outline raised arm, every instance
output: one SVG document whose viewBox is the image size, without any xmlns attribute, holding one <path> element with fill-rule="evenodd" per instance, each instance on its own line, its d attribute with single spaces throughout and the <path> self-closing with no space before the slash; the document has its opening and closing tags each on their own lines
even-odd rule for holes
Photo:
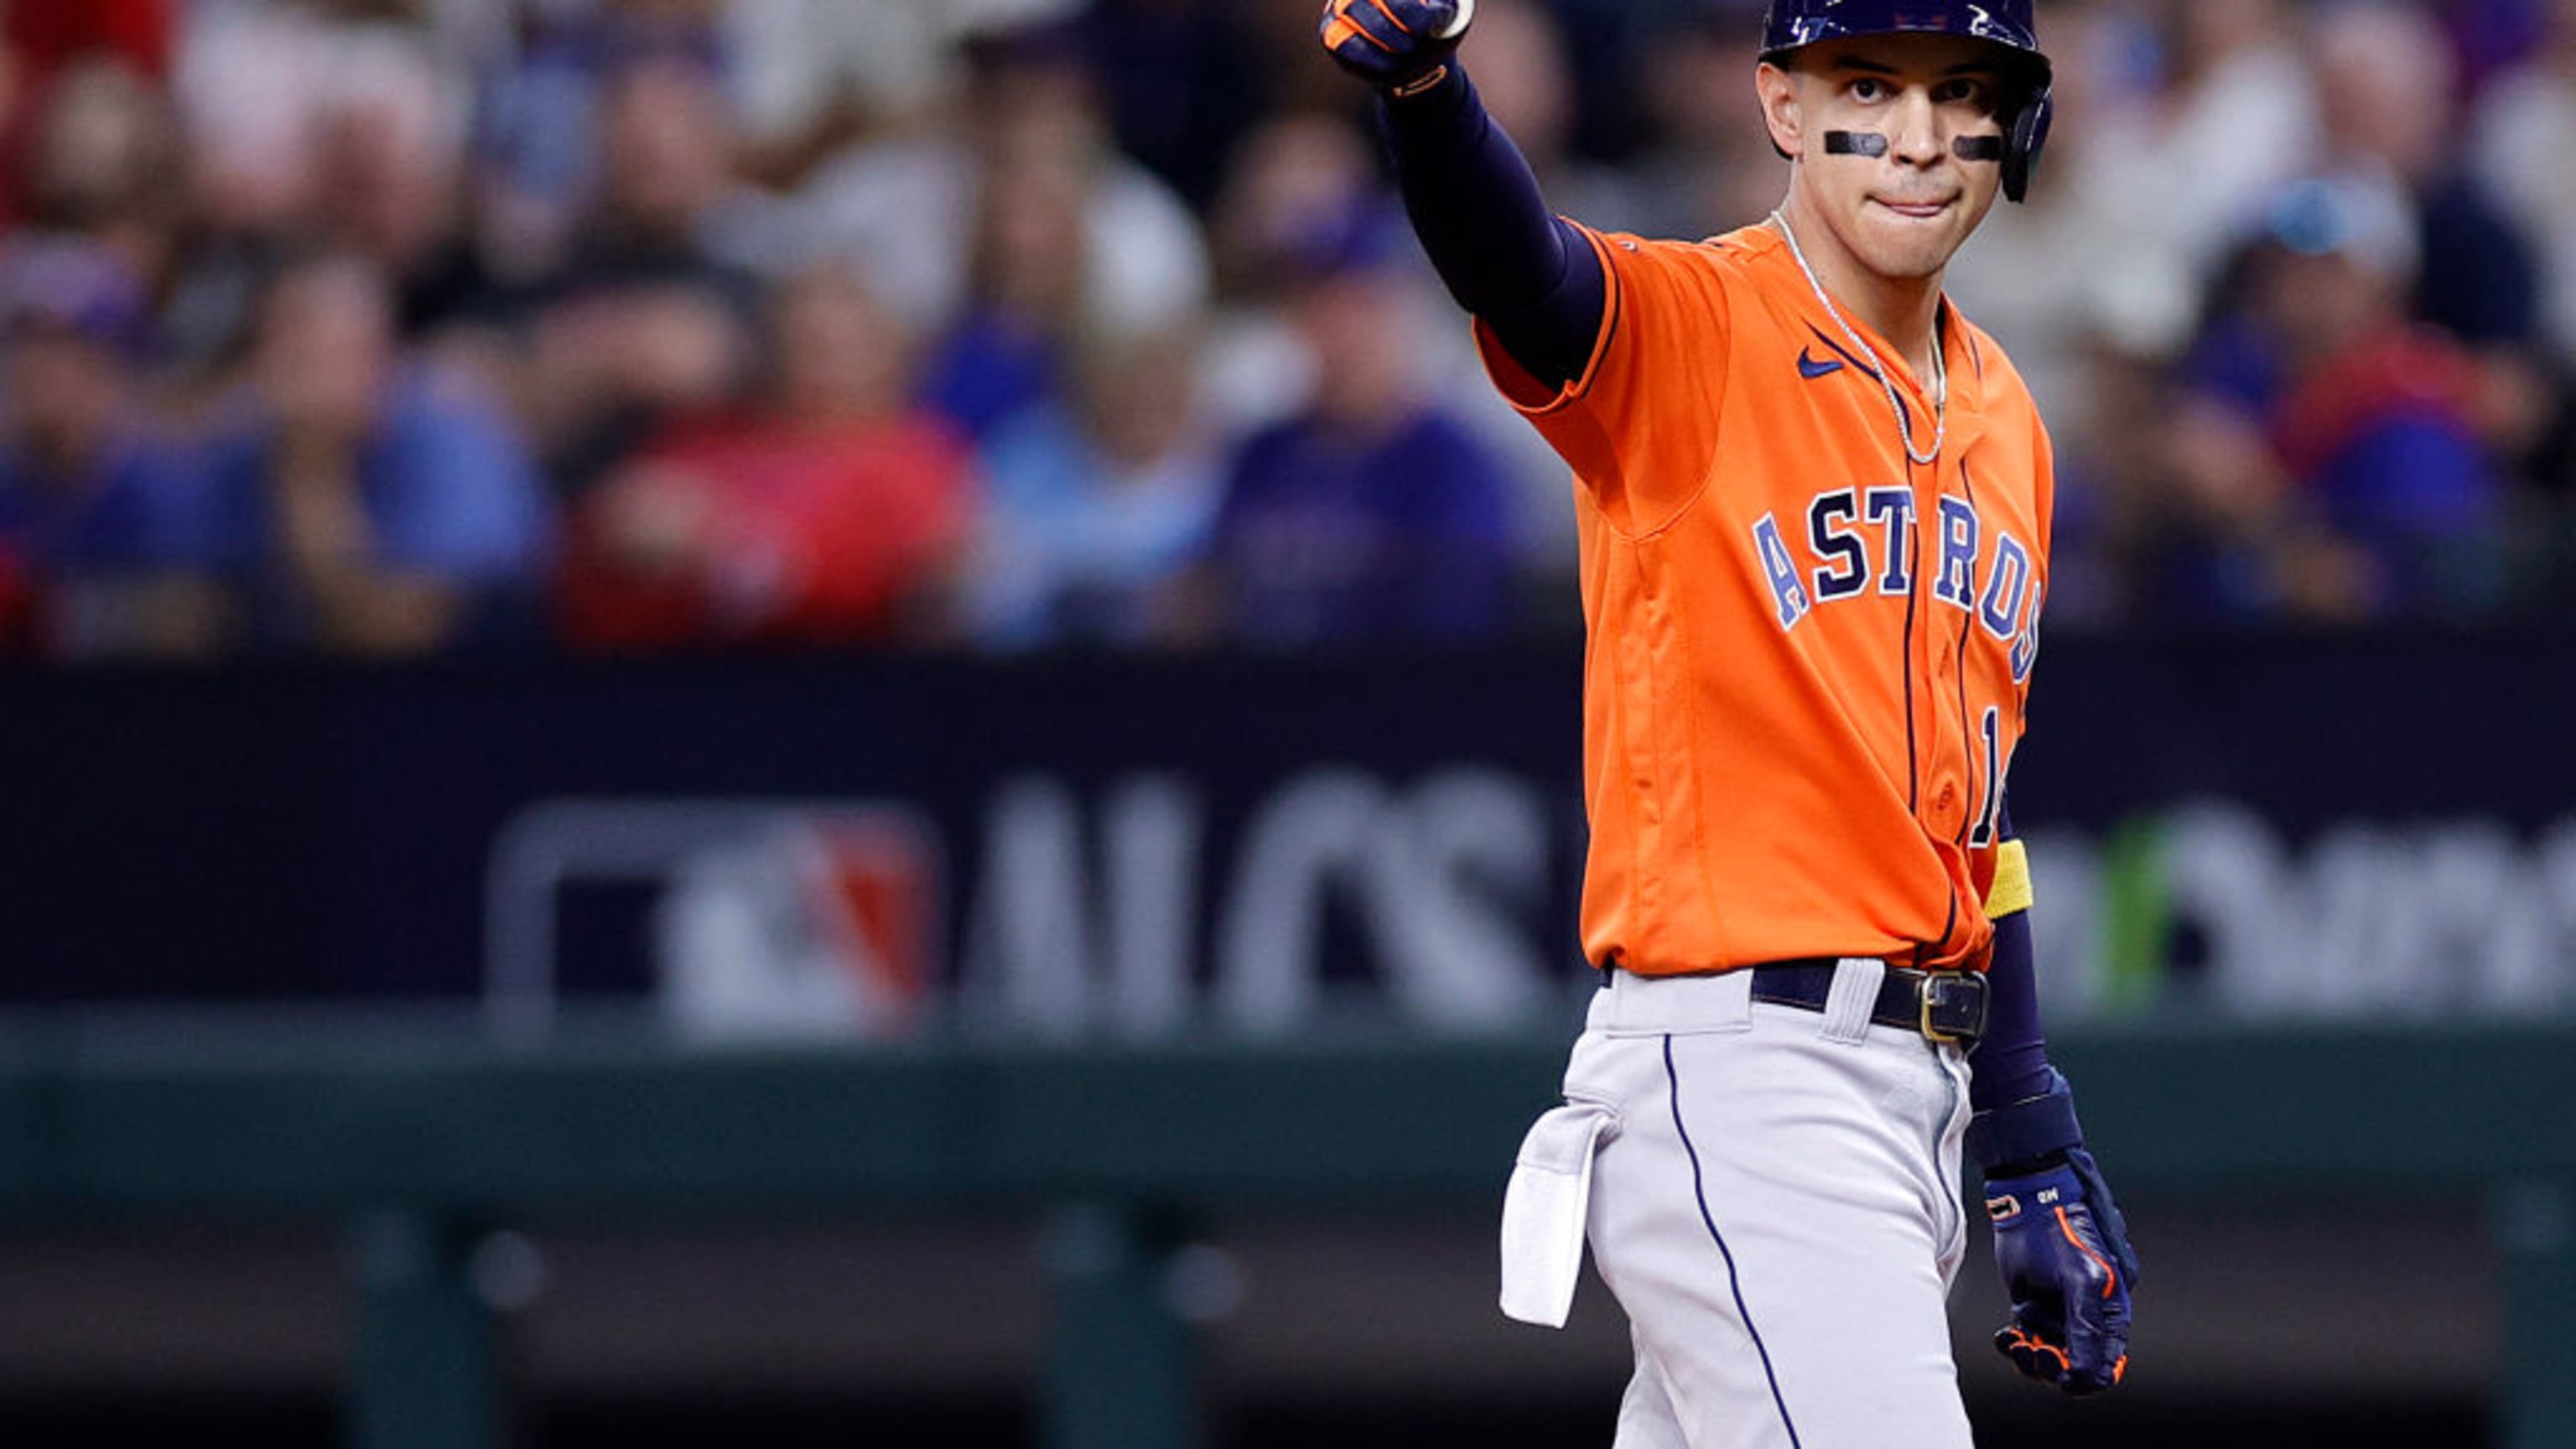
<svg viewBox="0 0 2576 1449">
<path fill-rule="evenodd" d="M 1430 261 L 1457 303 L 1481 320 L 1516 364 L 1548 389 L 1562 388 L 1582 375 L 1604 324 L 1606 284 L 1599 257 L 1582 231 L 1548 211 L 1524 155 L 1486 111 L 1454 54 L 1472 18 L 1474 0 L 1330 0 L 1321 27 L 1322 41 L 1341 67 L 1378 90 L 1381 127 L 1409 217 Z"/>
</svg>

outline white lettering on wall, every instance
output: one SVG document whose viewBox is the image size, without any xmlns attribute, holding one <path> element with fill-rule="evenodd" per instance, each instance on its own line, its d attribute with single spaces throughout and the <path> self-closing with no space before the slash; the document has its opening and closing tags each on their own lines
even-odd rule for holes
<svg viewBox="0 0 2576 1449">
<path fill-rule="evenodd" d="M 1537 786 L 1491 769 L 1451 768 L 1399 791 L 1363 771 L 1324 766 L 1288 778 L 1259 803 L 1228 861 L 1208 858 L 1202 802 L 1183 780 L 1157 775 L 1118 781 L 1099 801 L 1097 848 L 1074 790 L 1046 776 L 1013 778 L 997 789 L 988 810 L 983 867 L 960 971 L 959 1006 L 966 1020 L 1059 1036 L 1101 1031 L 1142 1036 L 1178 1031 L 1202 1011 L 1236 1031 L 1275 1034 L 1308 1025 L 1328 1010 L 1327 981 L 1347 978 L 1415 1025 L 1446 1032 L 1496 1032 L 1529 1026 L 1566 971 L 1540 944 L 1555 860 L 1548 812 Z M 1327 963 L 1327 922 L 1337 910 L 1358 926 L 1367 960 Z M 1200 902 L 1214 912 L 1205 978 L 1193 972 Z"/>
<path fill-rule="evenodd" d="M 1460 766 L 1399 785 L 1357 768 L 1324 765 L 1287 777 L 1257 802 L 1230 844 L 1211 844 L 1203 799 L 1186 779 L 1154 773 L 1117 780 L 1090 797 L 1047 775 L 1008 779 L 992 794 L 956 996 L 960 1022 L 1054 1035 L 1162 1036 L 1210 1022 L 1247 1035 L 1298 1031 L 1332 1015 L 1343 1002 L 1442 1033 L 1509 1032 L 1545 1023 L 1579 973 L 1550 910 L 1580 863 L 1536 783 L 1494 770 Z M 2029 834 L 2043 1003 L 2052 1024 L 2163 1011 L 2251 1019 L 2395 1020 L 2566 1013 L 2576 1000 L 2576 818 L 2530 839 L 2493 820 L 2339 823 L 2300 841 L 2241 803 L 2205 799 L 2125 821 L 2109 835 L 2040 827 Z M 1354 959 L 1325 959 L 1341 943 Z"/>
<path fill-rule="evenodd" d="M 2240 804 L 2213 800 L 2186 805 L 2153 821 L 2154 847 L 2123 864 L 2077 840 L 2035 835 L 2031 849 L 2040 892 L 2035 916 L 2053 1017 L 2062 987 L 2083 1009 L 2200 1001 L 2235 1016 L 2389 1020 L 2562 1012 L 2576 996 L 2576 820 L 2563 823 L 2532 844 L 2492 819 L 2390 824 L 2344 821 L 2295 848 L 2276 826 Z M 2198 963 L 2149 963 L 2157 978 L 2139 984 L 2121 973 L 2138 969 L 2113 922 L 2123 891 L 2151 898 L 2158 947 L 2187 935 L 2200 943 Z M 2063 868 L 2075 879 L 2053 882 L 2050 870 Z M 2085 918 L 2081 923 L 2051 921 L 2060 912 Z M 2061 855 L 2086 864 L 2041 865 Z"/>
</svg>

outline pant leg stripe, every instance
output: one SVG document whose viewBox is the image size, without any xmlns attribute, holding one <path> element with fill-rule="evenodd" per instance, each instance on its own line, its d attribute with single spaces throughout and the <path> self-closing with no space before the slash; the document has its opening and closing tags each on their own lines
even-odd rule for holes
<svg viewBox="0 0 2576 1449">
<path fill-rule="evenodd" d="M 1725 1262 L 1736 1310 L 1760 1358 L 1771 1394 L 1793 1449 L 1803 1449 L 1766 1347 L 1746 1305 L 1735 1260 L 1708 1204 L 1702 1166 L 1683 1119 L 1681 1096 L 1671 1034 L 1663 1039 L 1663 1053 L 1669 1086 L 1671 1110 L 1676 1129 L 1692 1167 L 1695 1197 L 1704 1226 Z"/>
</svg>

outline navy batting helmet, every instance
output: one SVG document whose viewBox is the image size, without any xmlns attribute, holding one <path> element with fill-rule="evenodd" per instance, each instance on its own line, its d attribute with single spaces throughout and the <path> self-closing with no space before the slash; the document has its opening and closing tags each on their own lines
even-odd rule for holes
<svg viewBox="0 0 2576 1449">
<path fill-rule="evenodd" d="M 1993 0 L 1987 3 L 1905 3 L 1901 0 L 1771 0 L 1766 14 L 1762 59 L 1776 62 L 1798 48 L 1833 39 L 1905 32 L 1952 34 L 1986 40 L 2013 53 L 1999 113 L 2006 139 L 2002 184 L 2008 199 L 2022 201 L 2047 135 L 2053 110 L 2050 91 L 2054 71 L 2037 38 L 2033 0 Z"/>
</svg>

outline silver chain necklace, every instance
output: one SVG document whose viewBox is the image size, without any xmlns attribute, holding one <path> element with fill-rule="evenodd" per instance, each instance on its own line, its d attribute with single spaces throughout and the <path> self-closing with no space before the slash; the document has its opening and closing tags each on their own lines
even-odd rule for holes
<svg viewBox="0 0 2576 1449">
<path fill-rule="evenodd" d="M 1843 316 L 1807 260 L 1794 231 L 1781 210 L 1775 209 L 1770 216 L 1783 234 L 1794 259 L 1823 307 L 1856 351 L 1869 357 L 1899 426 L 1901 443 L 1911 464 L 1928 467 L 1938 459 L 1946 440 L 1947 364 L 1936 318 L 1932 363 L 1936 432 L 1929 452 L 1917 453 L 1908 413 L 1894 385 L 1889 365 Z"/>
</svg>

